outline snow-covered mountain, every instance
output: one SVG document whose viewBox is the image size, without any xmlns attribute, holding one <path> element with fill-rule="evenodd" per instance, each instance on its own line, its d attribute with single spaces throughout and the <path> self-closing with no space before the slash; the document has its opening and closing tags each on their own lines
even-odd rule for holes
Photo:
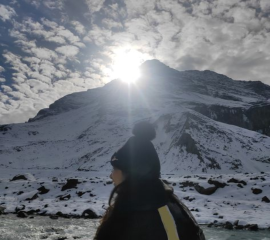
<svg viewBox="0 0 270 240">
<path fill-rule="evenodd" d="M 141 68 L 143 77 L 135 84 L 127 84 L 119 80 L 114 80 L 103 87 L 68 95 L 58 100 L 47 109 L 41 110 L 37 115 L 26 123 L 5 125 L 0 126 L 0 167 L 10 169 L 62 169 L 88 171 L 110 171 L 111 167 L 109 161 L 111 156 L 131 135 L 132 125 L 141 120 L 148 120 L 156 125 L 157 137 L 153 142 L 159 154 L 163 173 L 221 173 L 256 172 L 270 170 L 270 87 L 260 82 L 235 81 L 223 75 L 210 71 L 177 71 L 156 60 L 144 62 Z"/>
</svg>

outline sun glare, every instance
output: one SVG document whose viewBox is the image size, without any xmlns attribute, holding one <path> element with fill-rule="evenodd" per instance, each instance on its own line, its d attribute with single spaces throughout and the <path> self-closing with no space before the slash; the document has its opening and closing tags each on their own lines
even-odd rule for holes
<svg viewBox="0 0 270 240">
<path fill-rule="evenodd" d="M 139 66 L 142 64 L 143 60 L 140 53 L 134 50 L 119 50 L 116 54 L 114 58 L 113 65 L 113 72 L 114 78 L 116 78 L 120 79 L 125 82 L 130 83 L 134 83 L 140 76 L 140 71 Z"/>
</svg>

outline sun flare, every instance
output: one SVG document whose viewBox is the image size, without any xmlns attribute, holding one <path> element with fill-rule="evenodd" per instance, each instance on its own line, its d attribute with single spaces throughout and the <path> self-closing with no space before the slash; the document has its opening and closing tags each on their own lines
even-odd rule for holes
<svg viewBox="0 0 270 240">
<path fill-rule="evenodd" d="M 140 71 L 139 66 L 142 64 L 143 60 L 141 55 L 138 51 L 132 50 L 119 50 L 115 55 L 113 63 L 113 72 L 114 78 L 116 78 L 120 79 L 125 82 L 130 83 L 134 83 L 140 76 Z"/>
</svg>

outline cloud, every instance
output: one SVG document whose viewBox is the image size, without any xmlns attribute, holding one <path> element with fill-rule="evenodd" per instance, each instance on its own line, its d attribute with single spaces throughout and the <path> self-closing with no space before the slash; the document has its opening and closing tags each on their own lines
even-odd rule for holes
<svg viewBox="0 0 270 240">
<path fill-rule="evenodd" d="M 0 73 L 5 71 L 4 67 L 0 66 Z"/>
<path fill-rule="evenodd" d="M 100 11 L 105 1 L 106 0 L 85 0 L 87 5 L 90 12 L 90 13 L 94 13 Z"/>
<path fill-rule="evenodd" d="M 0 19 L 5 22 L 5 21 L 9 20 L 14 16 L 16 16 L 16 13 L 14 9 L 9 6 L 4 5 L 0 4 Z"/>
<path fill-rule="evenodd" d="M 84 35 L 86 32 L 85 27 L 78 21 L 72 21 L 71 24 L 74 28 L 76 32 L 80 35 Z"/>
<path fill-rule="evenodd" d="M 55 49 L 56 52 L 60 53 L 65 56 L 68 57 L 72 57 L 77 55 L 79 51 L 79 48 L 71 45 L 65 45 L 67 46 L 62 46 Z"/>
</svg>

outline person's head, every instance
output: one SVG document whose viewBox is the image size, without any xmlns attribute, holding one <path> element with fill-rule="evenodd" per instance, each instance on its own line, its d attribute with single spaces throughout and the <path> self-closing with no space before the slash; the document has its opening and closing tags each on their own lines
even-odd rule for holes
<svg viewBox="0 0 270 240">
<path fill-rule="evenodd" d="M 123 172 L 119 169 L 115 167 L 114 166 L 110 175 L 110 177 L 113 181 L 113 183 L 116 187 L 117 186 L 125 180 L 125 176 Z"/>
<path fill-rule="evenodd" d="M 135 125 L 132 132 L 134 136 L 130 137 L 126 143 L 117 152 L 112 155 L 111 159 L 111 163 L 114 168 L 110 176 L 116 186 L 126 179 L 131 179 L 135 181 L 147 179 L 158 179 L 160 176 L 160 164 L 158 156 L 154 147 L 151 141 L 155 138 L 156 134 L 154 127 L 150 123 L 146 122 L 140 122 Z"/>
</svg>

